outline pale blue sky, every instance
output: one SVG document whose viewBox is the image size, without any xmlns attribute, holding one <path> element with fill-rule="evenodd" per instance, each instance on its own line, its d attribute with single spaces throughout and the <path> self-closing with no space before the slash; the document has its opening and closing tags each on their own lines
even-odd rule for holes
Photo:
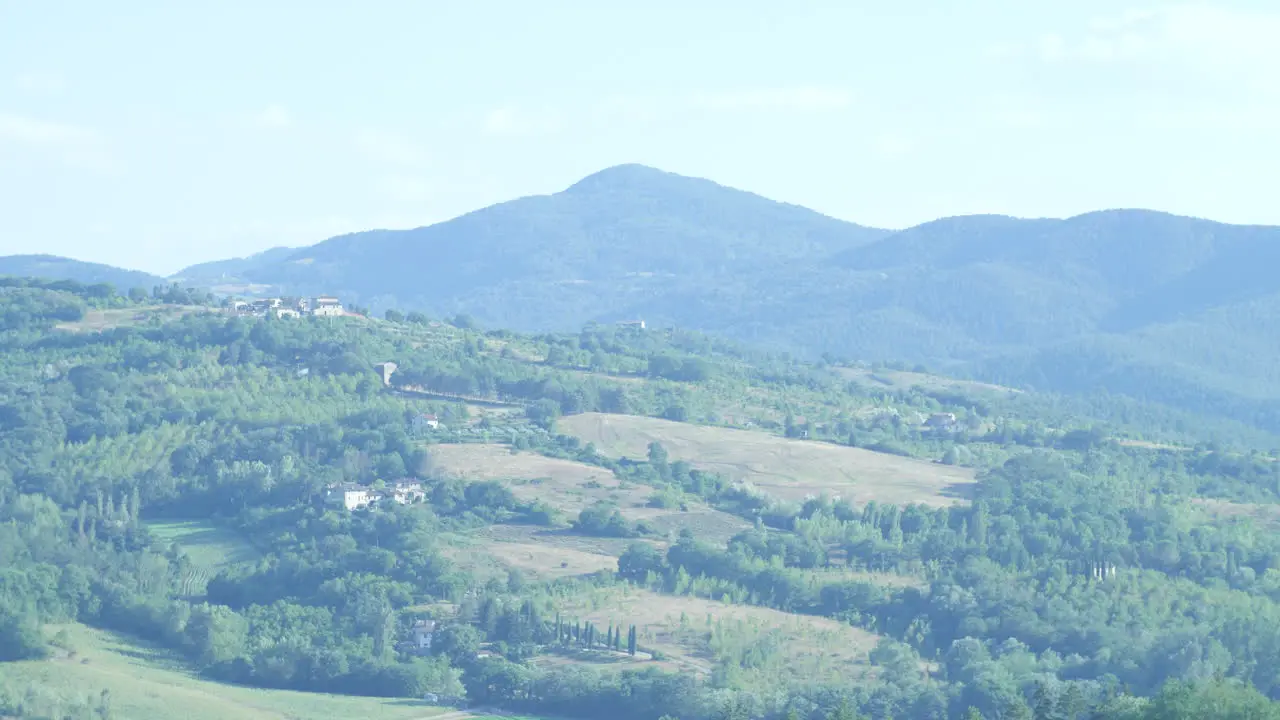
<svg viewBox="0 0 1280 720">
<path fill-rule="evenodd" d="M 605 166 L 632 161 L 714 180 L 865 224 L 899 228 L 945 215 L 988 212 L 1059 217 L 1104 207 L 1146 207 L 1230 221 L 1280 223 L 1280 41 L 1280 4 L 1260 1 L 1202 4 L 995 0 L 610 2 L 373 0 L 369 2 L 0 0 L 0 254 L 47 252 L 168 274 L 196 261 L 246 254 L 272 246 L 310 244 L 344 231 L 425 225 L 516 196 L 554 192 Z"/>
</svg>

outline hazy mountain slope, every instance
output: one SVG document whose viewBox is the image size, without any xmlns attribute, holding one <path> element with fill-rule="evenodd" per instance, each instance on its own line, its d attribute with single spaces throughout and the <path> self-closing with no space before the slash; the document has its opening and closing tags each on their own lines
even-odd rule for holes
<svg viewBox="0 0 1280 720">
<path fill-rule="evenodd" d="M 258 268 L 268 266 L 289 256 L 296 252 L 296 248 L 276 247 L 246 257 L 229 259 L 198 264 L 186 268 L 169 279 L 185 286 L 212 287 L 222 284 L 239 282 L 249 273 Z"/>
<path fill-rule="evenodd" d="M 14 255 L 0 257 L 0 275 L 35 277 L 57 280 L 72 280 L 86 284 L 110 283 L 123 293 L 137 286 L 149 290 L 154 286 L 167 284 L 163 278 L 143 272 L 123 269 L 101 264 L 48 255 Z"/>
<path fill-rule="evenodd" d="M 1239 417 L 1280 419 L 1271 406 L 1280 402 L 1280 320 L 1280 228 L 1237 226 L 1143 210 L 1107 210 L 1065 219 L 1024 219 L 987 215 L 945 218 L 897 232 L 867 228 L 703 180 L 627 164 L 601 171 L 556 194 L 515 199 L 432 226 L 404 231 L 377 230 L 342 236 L 297 250 L 279 248 L 248 258 L 194 266 L 175 277 L 194 285 L 261 284 L 287 294 L 333 293 L 370 309 L 419 309 L 438 316 L 466 311 L 488 326 L 528 330 L 575 330 L 585 323 L 631 318 L 716 332 L 750 343 L 814 357 L 823 352 L 861 360 L 902 360 L 1003 382 L 1073 392 L 1105 390 Z"/>
<path fill-rule="evenodd" d="M 788 266 L 817 264 L 830 256 L 887 235 L 887 231 L 865 228 L 700 179 L 689 178 L 629 164 L 602 171 L 555 195 L 520 198 L 432 226 L 408 231 L 374 231 L 335 238 L 245 273 L 247 279 L 283 286 L 289 292 L 335 292 L 376 309 L 387 306 L 416 307 L 440 313 L 466 310 L 488 323 L 533 329 L 575 327 L 598 316 L 616 313 L 695 288 L 713 288 L 761 278 Z"/>
</svg>

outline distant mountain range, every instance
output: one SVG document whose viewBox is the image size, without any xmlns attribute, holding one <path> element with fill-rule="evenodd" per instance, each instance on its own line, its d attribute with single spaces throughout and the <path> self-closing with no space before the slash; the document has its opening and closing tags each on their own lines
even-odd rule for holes
<svg viewBox="0 0 1280 720">
<path fill-rule="evenodd" d="M 48 255 L 14 255 L 0 257 L 0 276 L 19 276 L 74 280 L 86 284 L 110 283 L 122 292 L 137 287 L 149 289 L 167 282 L 164 278 L 139 271 L 126 270 L 102 264 L 92 263 Z"/>
<path fill-rule="evenodd" d="M 1237 226 L 1143 210 L 1108 210 L 1066 219 L 1024 219 L 985 215 L 945 218 L 898 232 L 859 226 L 722 185 L 627 164 L 593 174 L 558 194 L 515 199 L 432 226 L 400 231 L 377 230 L 336 237 L 304 249 L 277 248 L 249 258 L 192 266 L 172 278 L 191 285 L 292 294 L 332 293 L 373 309 L 419 309 L 438 316 L 467 312 L 485 325 L 523 330 L 574 330 L 586 323 L 637 318 L 720 333 L 746 342 L 815 356 L 823 352 L 864 360 L 901 360 L 998 381 L 1059 391 L 1120 393 L 1240 418 L 1280 431 L 1280 228 Z M 74 277 L 112 269 L 47 258 L 39 263 L 2 258 L 0 273 Z M 149 275 L 117 271 L 128 286 Z"/>
</svg>

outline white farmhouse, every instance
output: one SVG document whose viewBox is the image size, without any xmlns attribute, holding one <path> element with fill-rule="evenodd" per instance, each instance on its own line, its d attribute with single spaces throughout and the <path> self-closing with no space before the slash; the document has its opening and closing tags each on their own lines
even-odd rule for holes
<svg viewBox="0 0 1280 720">
<path fill-rule="evenodd" d="M 327 502 L 334 505 L 340 505 L 349 511 L 367 507 L 377 500 L 379 496 L 376 492 L 367 487 L 351 483 L 344 483 L 329 488 L 326 498 Z"/>
<path fill-rule="evenodd" d="M 312 299 L 310 305 L 312 315 L 319 317 L 331 317 L 342 316 L 345 312 L 343 307 L 338 298 L 331 296 L 321 296 Z"/>
</svg>

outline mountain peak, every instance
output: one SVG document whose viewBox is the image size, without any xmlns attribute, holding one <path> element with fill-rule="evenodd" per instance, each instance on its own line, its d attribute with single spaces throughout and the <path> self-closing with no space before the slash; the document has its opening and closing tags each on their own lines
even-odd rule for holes
<svg viewBox="0 0 1280 720">
<path fill-rule="evenodd" d="M 587 176 L 567 188 L 565 192 L 571 194 L 593 193 L 602 191 L 639 190 L 668 187 L 675 183 L 715 184 L 710 181 L 679 175 L 641 164 L 630 163 L 609 167 Z"/>
</svg>

